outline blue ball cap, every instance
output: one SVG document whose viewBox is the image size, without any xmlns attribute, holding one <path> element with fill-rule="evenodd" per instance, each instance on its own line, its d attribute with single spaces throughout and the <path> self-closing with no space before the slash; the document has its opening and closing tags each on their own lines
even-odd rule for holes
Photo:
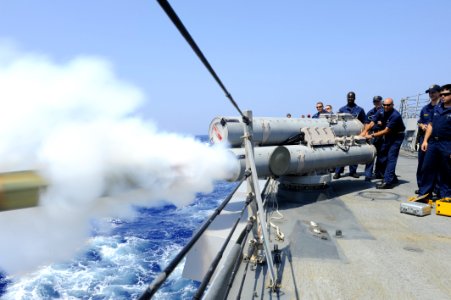
<svg viewBox="0 0 451 300">
<path fill-rule="evenodd" d="M 425 93 L 439 92 L 440 90 L 440 86 L 436 84 L 434 84 L 430 86 L 429 89 L 426 90 Z"/>
</svg>

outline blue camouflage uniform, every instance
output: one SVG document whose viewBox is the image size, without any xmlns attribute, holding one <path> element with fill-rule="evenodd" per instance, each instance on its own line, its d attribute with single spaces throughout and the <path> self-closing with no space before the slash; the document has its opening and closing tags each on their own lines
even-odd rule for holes
<svg viewBox="0 0 451 300">
<path fill-rule="evenodd" d="M 387 112 L 383 110 L 379 110 L 374 117 L 375 122 L 381 121 L 384 126 L 390 129 L 389 133 L 383 136 L 383 141 L 380 150 L 380 159 L 381 169 L 384 173 L 384 182 L 390 185 L 395 183 L 398 181 L 395 174 L 395 169 L 401 145 L 404 139 L 405 133 L 404 135 L 405 127 L 401 115 L 397 110 L 393 109 L 392 111 Z"/>
<path fill-rule="evenodd" d="M 427 124 L 431 123 L 433 113 L 435 106 L 434 106 L 430 103 L 429 103 L 422 108 L 419 119 L 417 123 L 419 124 L 423 124 L 427 125 Z M 416 175 L 418 188 L 419 187 L 421 186 L 421 172 L 424 159 L 425 155 L 425 152 L 421 150 L 421 146 L 418 152 L 418 163 Z M 418 130 L 418 142 L 420 147 L 424 140 L 425 132 L 421 130 Z"/>
<path fill-rule="evenodd" d="M 421 172 L 421 185 L 419 188 L 419 196 L 424 195 L 432 192 L 436 183 L 437 183 L 439 188 L 441 197 L 451 197 L 451 108 L 445 108 L 443 102 L 435 106 L 431 122 L 432 122 L 432 133 L 428 141 L 428 147 L 424 159 Z M 438 177 L 440 180 L 437 182 Z"/>
<path fill-rule="evenodd" d="M 364 124 L 366 123 L 366 115 L 364 109 L 357 105 L 351 106 L 347 105 L 342 107 L 341 107 L 338 112 L 339 113 L 347 113 L 351 114 L 361 122 Z M 357 165 L 350 165 L 349 168 L 350 174 L 355 174 L 357 170 Z M 335 169 L 335 174 L 339 174 L 344 172 L 344 167 L 340 167 Z"/>
<path fill-rule="evenodd" d="M 382 173 L 380 161 L 380 151 L 384 137 L 380 137 L 376 137 L 372 139 L 372 143 L 376 149 L 376 166 L 375 171 L 376 177 L 380 177 L 383 175 Z M 384 129 L 384 126 L 377 124 L 377 121 L 374 121 L 376 113 L 380 111 L 384 112 L 382 107 L 378 108 L 375 107 L 369 111 L 366 116 L 366 124 L 370 124 L 372 120 L 374 123 L 373 127 L 369 133 L 374 133 Z M 365 170 L 365 178 L 372 178 L 374 165 L 374 160 L 373 160 L 367 164 L 366 163 Z"/>
</svg>

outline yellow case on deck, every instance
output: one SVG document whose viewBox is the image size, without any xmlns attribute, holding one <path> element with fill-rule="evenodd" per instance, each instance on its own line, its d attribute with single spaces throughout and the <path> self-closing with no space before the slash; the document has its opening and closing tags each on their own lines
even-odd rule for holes
<svg viewBox="0 0 451 300">
<path fill-rule="evenodd" d="M 436 208 L 436 214 L 438 215 L 451 216 L 451 198 L 443 198 L 445 199 L 438 200 L 435 202 Z"/>
</svg>

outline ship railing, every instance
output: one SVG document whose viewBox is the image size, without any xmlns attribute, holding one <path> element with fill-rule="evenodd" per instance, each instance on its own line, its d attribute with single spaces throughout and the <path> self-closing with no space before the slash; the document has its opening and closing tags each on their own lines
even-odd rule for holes
<svg viewBox="0 0 451 300">
<path fill-rule="evenodd" d="M 406 127 L 406 131 L 405 138 L 401 146 L 404 151 L 416 152 L 418 148 L 418 128 L 417 123 L 421 110 L 429 101 L 429 99 L 426 93 L 422 93 L 412 96 L 405 97 L 401 99 L 398 109 L 403 119 L 404 123 Z"/>
</svg>

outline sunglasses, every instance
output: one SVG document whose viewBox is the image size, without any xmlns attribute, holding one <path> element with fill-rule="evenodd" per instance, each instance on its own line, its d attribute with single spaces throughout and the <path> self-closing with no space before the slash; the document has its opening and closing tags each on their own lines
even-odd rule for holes
<svg viewBox="0 0 451 300">
<path fill-rule="evenodd" d="M 384 107 L 388 107 L 392 105 L 393 104 L 383 104 Z"/>
<path fill-rule="evenodd" d="M 318 106 L 315 108 L 323 108 L 323 106 Z"/>
<path fill-rule="evenodd" d="M 443 96 L 447 96 L 451 95 L 451 92 L 447 92 L 449 93 L 442 93 L 439 95 Z"/>
</svg>

